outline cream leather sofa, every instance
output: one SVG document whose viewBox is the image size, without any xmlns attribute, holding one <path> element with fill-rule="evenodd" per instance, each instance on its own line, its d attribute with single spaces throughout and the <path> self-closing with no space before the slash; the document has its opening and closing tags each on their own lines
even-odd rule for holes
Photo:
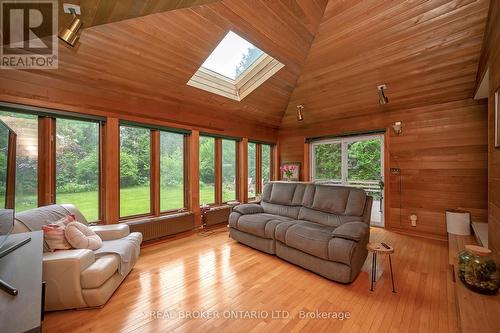
<svg viewBox="0 0 500 333">
<path fill-rule="evenodd" d="M 44 248 L 43 259 L 43 278 L 46 283 L 45 310 L 49 311 L 78 308 L 99 307 L 106 303 L 132 268 L 139 256 L 139 246 L 142 241 L 142 233 L 130 233 L 128 225 L 123 223 L 112 225 L 94 226 L 90 227 L 101 237 L 104 242 L 112 240 L 119 240 L 127 243 L 134 248 L 131 262 L 127 271 L 120 275 L 119 266 L 121 261 L 119 254 L 105 254 L 97 258 L 92 250 L 82 249 L 61 250 L 53 252 L 47 252 Z M 87 221 L 80 211 L 73 205 L 52 205 L 34 209 L 16 214 L 14 233 L 34 231 L 38 228 L 33 226 L 56 221 L 60 218 L 71 213 L 75 214 L 78 221 L 86 224 Z"/>
</svg>

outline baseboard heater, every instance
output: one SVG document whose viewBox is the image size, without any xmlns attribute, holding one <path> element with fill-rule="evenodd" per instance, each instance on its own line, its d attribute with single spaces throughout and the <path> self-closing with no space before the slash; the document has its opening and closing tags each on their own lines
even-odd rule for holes
<svg viewBox="0 0 500 333">
<path fill-rule="evenodd" d="M 181 213 L 150 218 L 152 217 L 125 222 L 129 225 L 131 232 L 141 232 L 143 236 L 143 241 L 149 241 L 187 231 L 194 229 L 194 215 L 188 211 L 184 213 Z"/>
<path fill-rule="evenodd" d="M 221 206 L 219 207 L 212 207 L 209 211 L 204 214 L 203 219 L 203 224 L 206 226 L 211 226 L 223 223 L 227 224 L 228 223 L 228 219 L 231 212 L 231 207 L 227 206 Z"/>
</svg>

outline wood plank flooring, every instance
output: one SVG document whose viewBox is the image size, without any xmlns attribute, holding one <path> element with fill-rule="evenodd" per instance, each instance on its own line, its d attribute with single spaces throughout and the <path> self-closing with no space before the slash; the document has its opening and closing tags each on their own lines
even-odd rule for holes
<svg viewBox="0 0 500 333">
<path fill-rule="evenodd" d="M 396 251 L 393 258 L 397 294 L 392 293 L 387 259 L 379 255 L 380 269 L 384 270 L 373 293 L 369 291 L 371 256 L 367 260 L 359 277 L 350 285 L 335 283 L 284 261 L 240 244 L 229 238 L 225 229 L 220 229 L 207 236 L 197 235 L 144 248 L 139 262 L 104 308 L 95 310 L 63 311 L 45 314 L 44 332 L 215 332 L 449 332 L 457 331 L 457 319 L 449 268 L 447 243 L 402 235 L 372 227 L 371 241 L 384 241 L 394 246 Z M 300 318 L 300 311 L 348 312 L 351 318 L 342 320 L 336 319 Z M 221 318 L 171 318 L 183 311 L 202 311 L 214 317 L 218 314 Z M 238 315 L 239 311 L 259 311 L 260 318 L 238 320 L 225 317 Z M 261 311 L 284 311 L 274 313 Z"/>
</svg>

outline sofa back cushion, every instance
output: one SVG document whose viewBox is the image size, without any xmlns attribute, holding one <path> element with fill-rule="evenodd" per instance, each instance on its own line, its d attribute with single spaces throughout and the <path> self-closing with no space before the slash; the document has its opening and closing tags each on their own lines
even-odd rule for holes
<svg viewBox="0 0 500 333">
<path fill-rule="evenodd" d="M 264 209 L 265 213 L 279 215 L 297 219 L 301 206 L 303 198 L 303 195 L 307 185 L 299 183 L 294 183 L 277 182 L 273 183 L 269 183 L 264 186 L 262 194 L 262 200 L 261 204 Z"/>
<path fill-rule="evenodd" d="M 366 202 L 366 194 L 364 190 L 355 188 L 329 185 L 308 184 L 303 197 L 302 206 L 311 209 L 327 213 L 338 215 L 362 217 L 363 215 Z"/>
<path fill-rule="evenodd" d="M 290 206 L 301 206 L 303 198 L 303 195 L 307 185 L 300 183 L 294 183 L 276 182 L 274 183 L 269 183 L 265 185 L 262 194 L 262 201 L 267 203 Z"/>
</svg>

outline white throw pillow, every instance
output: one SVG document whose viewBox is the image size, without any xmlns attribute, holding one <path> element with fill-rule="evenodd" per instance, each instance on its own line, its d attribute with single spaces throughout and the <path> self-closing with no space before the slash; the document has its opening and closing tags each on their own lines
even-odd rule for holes
<svg viewBox="0 0 500 333">
<path fill-rule="evenodd" d="M 102 239 L 92 230 L 87 226 L 79 222 L 71 222 L 66 226 L 65 230 L 65 234 L 66 238 L 69 243 L 73 248 L 82 249 L 87 249 L 96 250 L 103 246 Z"/>
</svg>

